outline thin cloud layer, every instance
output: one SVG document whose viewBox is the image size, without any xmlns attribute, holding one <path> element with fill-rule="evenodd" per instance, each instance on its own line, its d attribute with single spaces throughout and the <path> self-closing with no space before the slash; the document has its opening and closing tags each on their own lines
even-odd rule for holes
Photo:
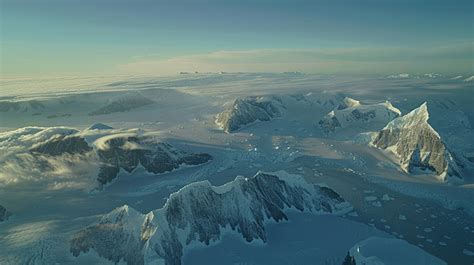
<svg viewBox="0 0 474 265">
<path fill-rule="evenodd" d="M 264 72 L 302 71 L 309 73 L 322 73 L 326 74 L 339 73 L 368 74 L 388 74 L 401 71 L 408 72 L 434 72 L 449 73 L 458 72 L 462 73 L 471 71 L 474 56 L 472 52 L 473 46 L 470 42 L 446 46 L 410 48 L 375 48 L 321 49 L 273 49 L 230 51 L 219 51 L 203 54 L 197 54 L 185 56 L 179 56 L 166 59 L 156 59 L 153 55 L 137 57 L 132 62 L 118 66 L 121 72 L 140 74 L 155 74 L 159 73 L 170 74 L 184 71 L 214 72 L 218 71 L 251 72 L 257 71 Z"/>
</svg>

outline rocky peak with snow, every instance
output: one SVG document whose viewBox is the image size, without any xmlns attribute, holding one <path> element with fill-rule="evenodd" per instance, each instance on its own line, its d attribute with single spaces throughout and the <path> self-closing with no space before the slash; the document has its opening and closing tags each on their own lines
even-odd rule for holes
<svg viewBox="0 0 474 265">
<path fill-rule="evenodd" d="M 360 101 L 358 101 L 354 99 L 347 97 L 345 97 L 341 103 L 339 105 L 337 109 L 339 110 L 344 109 L 348 109 L 346 108 L 361 106 Z"/>
<path fill-rule="evenodd" d="M 383 103 L 373 104 L 363 104 L 356 100 L 346 97 L 345 97 L 339 105 L 333 110 L 327 114 L 319 121 L 319 125 L 323 131 L 327 134 L 334 132 L 339 129 L 349 127 L 361 127 L 380 128 L 385 124 L 400 115 L 400 111 L 387 101 Z"/>
<path fill-rule="evenodd" d="M 116 136 L 108 137 L 99 144 L 97 144 L 96 151 L 102 163 L 98 177 L 99 182 L 106 183 L 115 178 L 121 169 L 130 173 L 140 165 L 147 171 L 151 173 L 157 174 L 171 171 L 178 168 L 182 165 L 196 165 L 211 161 L 211 156 L 203 153 L 197 154 L 193 154 L 182 151 L 175 148 L 169 144 L 157 141 L 152 138 L 147 137 L 129 136 L 118 135 Z"/>
<path fill-rule="evenodd" d="M 29 150 L 34 153 L 38 153 L 53 156 L 57 156 L 65 154 L 83 154 L 92 150 L 84 138 L 78 135 L 56 135 L 45 141 L 35 145 Z"/>
<path fill-rule="evenodd" d="M 273 97 L 267 97 L 260 96 L 256 97 L 252 97 L 238 98 L 225 110 L 217 115 L 216 120 L 216 124 L 226 132 L 229 133 L 239 129 L 243 126 L 258 121 L 268 121 L 274 118 L 281 116 L 284 108 L 280 98 L 272 96 Z"/>
<path fill-rule="evenodd" d="M 111 127 L 105 124 L 101 123 L 96 123 L 92 125 L 86 130 L 110 130 L 114 128 L 112 127 Z"/>
<path fill-rule="evenodd" d="M 452 176 L 461 178 L 459 167 L 453 155 L 447 148 L 439 135 L 431 126 L 428 122 L 429 114 L 426 102 L 405 115 L 395 119 L 387 124 L 377 135 L 372 143 L 376 147 L 390 150 L 397 155 L 400 160 L 401 167 L 405 172 L 410 173 L 416 168 L 433 171 L 443 180 Z"/>
<path fill-rule="evenodd" d="M 249 178 L 239 176 L 233 181 L 220 186 L 213 186 L 207 181 L 192 183 L 171 194 L 163 208 L 152 211 L 147 214 L 142 214 L 127 206 L 120 207 L 103 216 L 99 223 L 79 231 L 74 236 L 71 242 L 71 252 L 75 257 L 92 249 L 100 256 L 117 263 L 123 260 L 128 264 L 156 264 L 179 265 L 185 249 L 191 245 L 207 245 L 218 242 L 227 233 L 239 234 L 248 242 L 256 240 L 267 242 L 265 227 L 266 222 L 287 220 L 286 212 L 291 209 L 319 214 L 344 214 L 353 208 L 331 188 L 307 183 L 302 177 L 281 172 L 273 173 L 259 173 Z"/>
</svg>

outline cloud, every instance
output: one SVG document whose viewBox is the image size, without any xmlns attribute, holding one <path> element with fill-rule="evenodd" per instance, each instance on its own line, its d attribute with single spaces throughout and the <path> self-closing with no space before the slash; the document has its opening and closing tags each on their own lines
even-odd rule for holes
<svg viewBox="0 0 474 265">
<path fill-rule="evenodd" d="M 372 73 L 415 72 L 466 72 L 471 70 L 473 57 L 473 43 L 462 43 L 444 46 L 430 47 L 402 48 L 379 47 L 371 48 L 338 48 L 316 49 L 268 49 L 233 51 L 217 51 L 208 53 L 174 57 L 166 59 L 155 59 L 151 56 L 133 57 L 133 61 L 118 66 L 121 72 L 137 74 L 172 74 L 183 71 L 215 72 L 220 71 L 263 72 L 301 71 L 311 73 Z"/>
<path fill-rule="evenodd" d="M 99 162 L 96 156 L 91 153 L 87 153 L 79 155 L 65 154 L 58 156 L 50 156 L 38 154 L 32 154 L 29 150 L 39 144 L 57 137 L 77 133 L 76 129 L 65 127 L 27 127 L 0 133 L 0 188 L 15 185 L 33 185 L 37 187 L 43 187 L 47 189 L 78 189 L 91 190 L 97 186 L 96 177 L 98 173 L 99 166 Z"/>
</svg>

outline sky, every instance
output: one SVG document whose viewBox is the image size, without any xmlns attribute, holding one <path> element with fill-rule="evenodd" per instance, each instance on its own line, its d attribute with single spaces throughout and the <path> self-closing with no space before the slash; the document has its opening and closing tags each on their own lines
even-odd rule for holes
<svg viewBox="0 0 474 265">
<path fill-rule="evenodd" d="M 312 1 L 254 0 L 186 1 L 132 0 L 0 0 L 0 78 L 14 77 L 123 74 L 167 75 L 185 71 L 211 71 L 268 72 L 301 71 L 307 73 L 334 74 L 366 74 L 423 73 L 436 72 L 448 74 L 466 73 L 471 75 L 474 71 L 474 5 L 472 1 L 456 0 L 437 1 L 403 0 L 316 0 Z"/>
</svg>

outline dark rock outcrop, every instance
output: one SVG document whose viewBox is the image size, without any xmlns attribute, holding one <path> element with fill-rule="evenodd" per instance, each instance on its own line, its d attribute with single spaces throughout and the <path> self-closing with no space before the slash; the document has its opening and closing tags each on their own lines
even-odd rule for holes
<svg viewBox="0 0 474 265">
<path fill-rule="evenodd" d="M 53 156 L 57 156 L 65 154 L 83 154 L 92 151 L 92 149 L 85 140 L 84 138 L 76 135 L 59 135 L 54 137 L 43 143 L 34 146 L 34 147 L 29 150 L 34 153 L 38 153 Z"/>
<path fill-rule="evenodd" d="M 10 212 L 7 211 L 6 208 L 1 205 L 0 206 L 0 222 L 2 222 L 8 220 L 9 216 L 11 215 Z"/>
<path fill-rule="evenodd" d="M 351 254 L 348 252 L 342 264 L 343 265 L 356 265 L 355 258 L 349 255 Z"/>
<path fill-rule="evenodd" d="M 147 171 L 156 174 L 168 172 L 178 168 L 182 165 L 198 165 L 207 162 L 213 158 L 210 155 L 202 153 L 198 154 L 192 154 L 181 151 L 166 143 L 157 142 L 150 138 L 131 136 L 124 137 L 115 137 L 107 139 L 103 144 L 106 147 L 97 148 L 97 153 L 103 165 L 101 166 L 98 179 L 103 185 L 116 177 L 121 168 L 130 173 L 140 165 Z"/>
</svg>

